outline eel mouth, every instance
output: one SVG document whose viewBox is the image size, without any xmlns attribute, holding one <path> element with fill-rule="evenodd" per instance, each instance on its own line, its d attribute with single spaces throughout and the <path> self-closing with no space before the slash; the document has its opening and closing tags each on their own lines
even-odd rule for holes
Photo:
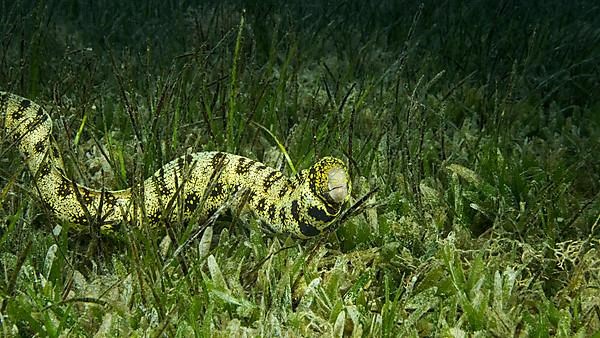
<svg viewBox="0 0 600 338">
<path fill-rule="evenodd" d="M 329 197 L 333 201 L 338 204 L 342 203 L 346 200 L 349 195 L 348 183 L 348 179 L 346 171 L 342 168 L 332 168 L 328 173 L 328 189 L 327 193 Z"/>
</svg>

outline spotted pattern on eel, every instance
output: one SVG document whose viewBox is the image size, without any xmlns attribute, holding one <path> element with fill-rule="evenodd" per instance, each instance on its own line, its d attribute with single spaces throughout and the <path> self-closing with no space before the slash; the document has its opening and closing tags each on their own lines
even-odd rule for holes
<svg viewBox="0 0 600 338">
<path fill-rule="evenodd" d="M 124 221 L 142 224 L 144 219 L 153 224 L 174 221 L 179 214 L 188 219 L 193 215 L 205 220 L 225 205 L 245 213 L 249 212 L 279 233 L 289 233 L 302 238 L 316 236 L 332 224 L 349 198 L 351 188 L 346 167 L 343 161 L 332 157 L 324 157 L 308 169 L 302 171 L 293 178 L 289 178 L 280 172 L 252 159 L 223 152 L 201 152 L 182 156 L 168 163 L 137 187 L 115 191 L 92 189 L 76 183 L 66 176 L 62 158 L 52 134 L 52 121 L 44 109 L 32 101 L 10 93 L 0 92 L 0 121 L 9 143 L 14 143 L 25 159 L 27 165 L 34 178 L 35 186 L 43 202 L 61 220 L 81 225 L 98 224 L 102 230 L 109 230 Z M 143 197 L 136 199 L 132 198 L 133 191 Z M 143 201 L 143 205 L 137 206 L 134 200 Z"/>
</svg>

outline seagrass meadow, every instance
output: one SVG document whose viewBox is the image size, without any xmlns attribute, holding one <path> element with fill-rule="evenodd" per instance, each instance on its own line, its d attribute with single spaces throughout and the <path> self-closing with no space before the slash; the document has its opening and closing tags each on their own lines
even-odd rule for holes
<svg viewBox="0 0 600 338">
<path fill-rule="evenodd" d="M 3 126 L 0 138 L 0 333 L 9 337 L 125 336 L 142 337 L 317 337 L 600 337 L 600 4 L 595 1 L 456 1 L 300 1 L 50 0 L 44 1 L 0 0 L 0 90 L 23 96 L 45 107 L 52 120 L 52 133 L 64 161 L 65 176 L 77 183 L 103 191 L 134 187 L 175 158 L 197 152 L 220 151 L 251 158 L 292 177 L 324 157 L 333 156 L 346 162 L 352 190 L 341 214 L 327 230 L 310 240 L 270 231 L 255 217 L 240 216 L 240 208 L 223 208 L 213 217 L 175 218 L 150 227 L 145 217 L 121 222 L 111 232 L 94 225 L 77 226 L 54 215 L 35 187 L 40 176 L 29 172 L 26 161 Z"/>
</svg>

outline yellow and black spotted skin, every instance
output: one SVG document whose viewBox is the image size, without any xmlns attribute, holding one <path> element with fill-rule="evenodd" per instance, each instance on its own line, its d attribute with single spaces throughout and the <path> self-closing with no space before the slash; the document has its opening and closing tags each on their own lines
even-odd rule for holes
<svg viewBox="0 0 600 338">
<path fill-rule="evenodd" d="M 204 220 L 225 205 L 250 212 L 276 232 L 293 234 L 301 238 L 316 236 L 333 222 L 350 195 L 350 185 L 346 167 L 341 160 L 330 157 L 323 158 L 293 178 L 288 178 L 280 172 L 252 159 L 224 152 L 202 152 L 180 157 L 163 166 L 140 186 L 133 189 L 113 191 L 91 189 L 75 183 L 65 176 L 63 160 L 52 136 L 52 120 L 41 106 L 29 100 L 10 93 L 0 92 L 0 109 L 1 123 L 8 142 L 16 145 L 23 156 L 34 179 L 36 189 L 47 206 L 59 219 L 81 225 L 98 224 L 104 230 L 108 230 L 120 222 L 153 223 L 169 222 L 179 215 L 188 218 L 195 215 Z M 134 205 L 132 193 L 142 196 L 143 205 Z"/>
</svg>

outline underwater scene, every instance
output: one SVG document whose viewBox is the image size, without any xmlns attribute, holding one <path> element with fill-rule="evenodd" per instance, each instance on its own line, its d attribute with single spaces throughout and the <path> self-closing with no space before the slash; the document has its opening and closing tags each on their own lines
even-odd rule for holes
<svg viewBox="0 0 600 338">
<path fill-rule="evenodd" d="M 600 337 L 600 3 L 596 1 L 428 0 L 419 1 L 133 0 L 0 0 L 0 336 L 14 337 Z"/>
</svg>

